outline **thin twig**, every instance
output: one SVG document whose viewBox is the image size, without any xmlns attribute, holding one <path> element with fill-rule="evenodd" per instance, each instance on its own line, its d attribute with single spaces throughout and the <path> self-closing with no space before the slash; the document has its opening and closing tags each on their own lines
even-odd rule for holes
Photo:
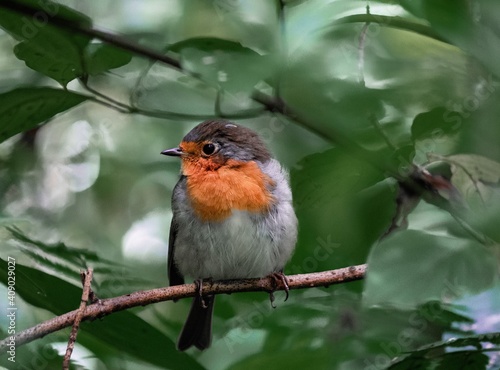
<svg viewBox="0 0 500 370">
<path fill-rule="evenodd" d="M 365 23 L 362 29 L 359 37 L 358 50 L 358 67 L 359 83 L 363 86 L 365 86 L 364 72 L 365 56 L 365 48 L 367 31 L 370 24 L 368 21 L 367 23 Z"/>
<path fill-rule="evenodd" d="M 83 288 L 82 296 L 79 309 L 76 312 L 72 328 L 63 362 L 63 370 L 68 370 L 70 365 L 70 361 L 71 355 L 73 351 L 77 336 L 80 324 L 84 316 L 87 305 L 89 298 L 90 291 L 90 287 L 93 275 L 93 271 L 92 267 L 88 267 L 88 269 L 81 273 Z"/>
<path fill-rule="evenodd" d="M 278 0 L 278 11 L 279 35 L 279 54 L 281 61 L 281 67 L 276 70 L 275 83 L 274 90 L 275 88 L 275 95 L 278 100 L 281 100 L 282 88 L 282 83 L 284 74 L 288 67 L 288 45 L 286 31 L 286 18 L 285 20 L 286 5 L 284 0 Z"/>
<path fill-rule="evenodd" d="M 100 300 L 99 302 L 87 306 L 82 316 L 81 321 L 95 320 L 116 312 L 135 307 L 166 301 L 195 296 L 198 292 L 194 283 L 182 285 L 135 292 L 113 298 Z M 328 271 L 287 276 L 289 289 L 299 289 L 326 286 L 359 280 L 364 278 L 367 266 L 365 264 Z M 224 294 L 256 291 L 271 292 L 275 290 L 283 290 L 283 286 L 276 287 L 275 281 L 271 276 L 259 279 L 249 279 L 208 282 L 203 284 L 203 294 Z M 73 325 L 80 310 L 74 310 L 51 319 L 16 334 L 14 338 L 17 347 L 49 334 Z M 0 341 L 0 354 L 7 352 L 9 340 L 13 339 L 9 337 Z"/>
<path fill-rule="evenodd" d="M 396 152 L 398 149 L 391 141 L 387 135 L 385 133 L 379 121 L 374 113 L 370 114 L 370 120 L 376 130 L 386 143 L 387 147 L 391 149 L 392 151 Z"/>
<path fill-rule="evenodd" d="M 102 99 L 105 100 L 111 104 L 116 106 L 124 110 L 131 111 L 131 107 L 126 104 L 112 98 L 100 92 L 93 88 L 89 85 L 87 80 L 83 78 L 78 78 L 79 81 L 83 87 L 85 89 L 89 92 L 96 96 L 97 96 Z"/>
</svg>

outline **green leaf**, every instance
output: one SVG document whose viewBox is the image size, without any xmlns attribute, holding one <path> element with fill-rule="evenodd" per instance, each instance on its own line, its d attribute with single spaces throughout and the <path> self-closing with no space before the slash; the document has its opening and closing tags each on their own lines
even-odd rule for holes
<svg viewBox="0 0 500 370">
<path fill-rule="evenodd" d="M 131 61 L 132 55 L 128 52 L 122 49 L 103 43 L 97 44 L 93 43 L 87 47 L 85 68 L 87 73 L 91 75 L 97 75 L 111 69 L 118 68 L 127 64 Z"/>
<path fill-rule="evenodd" d="M 365 280 L 364 304 L 368 306 L 375 305 L 395 305 L 401 307 L 413 307 L 432 300 L 444 300 L 455 299 L 469 293 L 476 293 L 488 288 L 493 284 L 497 276 L 497 268 L 494 256 L 491 250 L 472 240 L 433 235 L 413 230 L 405 230 L 385 239 L 375 246 L 370 253 L 368 260 L 369 271 Z"/>
<path fill-rule="evenodd" d="M 473 335 L 465 337 L 453 339 L 449 339 L 445 341 L 436 342 L 422 348 L 417 352 L 423 353 L 440 348 L 452 347 L 453 348 L 467 347 L 472 346 L 479 350 L 485 348 L 489 348 L 487 344 L 500 345 L 500 333 L 489 333 L 487 334 L 481 334 Z"/>
<path fill-rule="evenodd" d="M 200 365 L 189 356 L 176 350 L 174 342 L 160 331 L 150 324 L 129 311 L 122 311 L 93 322 L 82 322 L 80 330 L 91 336 L 92 340 L 86 341 L 84 337 L 78 341 L 92 351 L 96 342 L 102 341 L 115 348 L 122 353 L 135 357 L 145 362 L 161 367 L 166 367 L 174 369 L 203 369 Z M 16 264 L 16 292 L 29 304 L 48 310 L 56 315 L 60 315 L 75 309 L 79 306 L 81 297 L 81 288 L 73 285 L 56 277 L 26 266 Z M 7 286 L 7 262 L 0 258 L 0 281 Z M 94 292 L 99 295 L 98 291 Z"/>
<path fill-rule="evenodd" d="M 56 80 L 64 86 L 73 79 L 82 75 L 83 71 L 82 57 L 84 48 L 90 42 L 90 37 L 52 26 L 48 21 L 53 17 L 58 17 L 84 28 L 90 28 L 93 24 L 88 17 L 65 6 L 48 0 L 15 0 L 19 3 L 32 9 L 34 14 L 30 17 L 23 14 L 0 8 L 0 26 L 17 39 L 22 42 L 14 47 L 14 52 L 17 57 L 25 62 L 27 66 Z"/>
<path fill-rule="evenodd" d="M 472 369 L 477 370 L 486 369 L 489 362 L 489 358 L 483 353 L 476 351 L 462 351 L 458 352 L 447 353 L 439 358 L 438 366 L 434 368 L 437 370 L 447 370 L 451 369 L 460 370 L 467 370 Z"/>
<path fill-rule="evenodd" d="M 65 5 L 49 0 L 10 0 L 11 3 L 17 3 L 32 8 L 33 13 L 32 17 L 0 7 L 0 26 L 13 37 L 21 41 L 28 41 L 40 33 L 43 33 L 48 28 L 56 29 L 47 23 L 53 17 L 59 17 L 72 22 L 76 26 L 88 28 L 92 26 L 92 20 L 85 15 Z M 59 31 L 65 34 L 69 38 L 78 46 L 82 49 L 87 43 L 89 38 L 67 31 Z"/>
<path fill-rule="evenodd" d="M 72 92 L 46 87 L 38 88 L 20 88 L 1 94 L 0 95 L 0 142 L 5 140 L 14 135 L 33 128 L 57 114 L 79 104 L 89 98 L 88 97 Z"/>
<path fill-rule="evenodd" d="M 432 364 L 432 361 L 421 356 L 412 354 L 390 366 L 386 369 L 395 370 L 401 370 L 430 369 Z"/>
<path fill-rule="evenodd" d="M 22 42 L 14 47 L 14 53 L 18 59 L 25 61 L 26 65 L 32 69 L 54 79 L 64 86 L 69 82 L 83 74 L 83 69 L 80 51 L 67 37 L 64 37 L 58 30 L 46 29 L 43 33 L 39 33 L 29 41 Z"/>
</svg>

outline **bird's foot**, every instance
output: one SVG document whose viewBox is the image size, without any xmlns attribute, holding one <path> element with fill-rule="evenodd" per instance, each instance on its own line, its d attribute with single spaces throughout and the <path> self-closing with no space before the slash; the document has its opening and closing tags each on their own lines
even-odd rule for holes
<svg viewBox="0 0 500 370">
<path fill-rule="evenodd" d="M 196 291 L 201 303 L 201 307 L 205 309 L 208 308 L 208 305 L 207 305 L 203 295 L 203 280 L 205 279 L 197 279 L 193 282 L 196 286 Z M 204 280 L 212 281 L 212 280 L 213 279 L 209 278 Z"/>
<path fill-rule="evenodd" d="M 273 308 L 277 308 L 274 304 L 275 299 L 274 294 L 274 293 L 280 286 L 281 285 L 286 294 L 284 302 L 285 301 L 287 301 L 289 297 L 289 289 L 288 280 L 284 273 L 281 271 L 277 272 L 274 272 L 267 276 L 272 279 L 273 288 L 271 292 L 270 293 L 270 299 L 271 305 Z"/>
</svg>

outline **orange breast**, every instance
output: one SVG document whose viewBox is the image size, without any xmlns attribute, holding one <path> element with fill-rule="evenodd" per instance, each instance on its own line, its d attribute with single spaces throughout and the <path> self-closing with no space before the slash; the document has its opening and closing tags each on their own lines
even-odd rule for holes
<svg viewBox="0 0 500 370">
<path fill-rule="evenodd" d="M 268 209 L 272 201 L 272 196 L 268 189 L 274 183 L 269 177 L 263 173 L 255 162 L 241 162 L 229 159 L 223 166 L 211 163 L 209 159 L 202 158 L 197 161 L 183 161 L 183 172 L 187 177 L 187 189 L 195 211 L 202 220 L 219 221 L 231 215 L 233 209 L 255 212 L 261 212 Z"/>
</svg>

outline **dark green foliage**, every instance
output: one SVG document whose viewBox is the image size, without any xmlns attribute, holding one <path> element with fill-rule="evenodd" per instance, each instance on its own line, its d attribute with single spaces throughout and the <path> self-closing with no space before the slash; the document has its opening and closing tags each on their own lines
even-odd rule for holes
<svg viewBox="0 0 500 370">
<path fill-rule="evenodd" d="M 86 100 L 86 96 L 71 92 L 47 87 L 25 87 L 9 91 L 0 95 L 0 139 L 5 140 L 14 135 L 33 128 L 57 114 L 75 106 Z"/>
</svg>

